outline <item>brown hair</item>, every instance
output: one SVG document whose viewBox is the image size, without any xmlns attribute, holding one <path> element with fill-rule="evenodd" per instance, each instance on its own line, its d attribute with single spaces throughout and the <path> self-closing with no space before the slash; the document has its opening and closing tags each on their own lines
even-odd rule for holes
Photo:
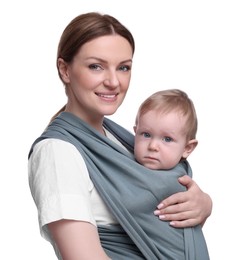
<svg viewBox="0 0 237 260">
<path fill-rule="evenodd" d="M 178 89 L 169 89 L 167 90 L 159 91 L 153 94 L 149 97 L 140 105 L 136 118 L 136 124 L 137 124 L 141 115 L 143 115 L 149 111 L 154 110 L 158 111 L 165 114 L 175 110 L 181 114 L 181 115 L 186 117 L 185 129 L 184 129 L 187 136 L 187 140 L 195 139 L 197 131 L 197 124 L 198 126 L 196 111 L 194 105 L 192 101 L 185 92 Z"/>
<path fill-rule="evenodd" d="M 134 39 L 130 31 L 122 24 L 118 20 L 111 16 L 106 14 L 102 14 L 95 12 L 88 13 L 82 14 L 73 19 L 67 26 L 64 30 L 62 34 L 59 42 L 57 55 L 57 59 L 62 58 L 65 62 L 70 63 L 78 52 L 82 46 L 84 44 L 94 39 L 102 36 L 109 35 L 117 34 L 127 39 L 131 46 L 134 54 L 135 48 L 135 44 Z M 60 79 L 62 80 L 60 73 L 58 71 Z M 57 66 L 58 69 L 58 63 Z"/>
</svg>

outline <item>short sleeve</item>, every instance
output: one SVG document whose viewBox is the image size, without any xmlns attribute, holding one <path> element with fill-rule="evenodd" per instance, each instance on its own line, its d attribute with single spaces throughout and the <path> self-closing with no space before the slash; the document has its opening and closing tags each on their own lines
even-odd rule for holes
<svg viewBox="0 0 237 260">
<path fill-rule="evenodd" d="M 89 222 L 96 226 L 96 222 L 93 213 L 90 195 L 93 188 L 93 184 L 90 179 L 86 165 L 81 155 L 73 145 L 64 141 L 55 139 L 46 139 L 36 144 L 35 146 L 28 163 L 29 183 L 32 195 L 38 210 L 38 215 L 41 234 L 48 240 L 50 240 L 46 224 L 62 219 L 69 219 Z"/>
</svg>

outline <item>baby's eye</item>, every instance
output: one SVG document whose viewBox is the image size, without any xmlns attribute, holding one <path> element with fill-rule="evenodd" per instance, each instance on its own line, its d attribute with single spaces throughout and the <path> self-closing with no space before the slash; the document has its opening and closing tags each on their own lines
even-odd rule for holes
<svg viewBox="0 0 237 260">
<path fill-rule="evenodd" d="M 142 136 L 146 138 L 150 138 L 151 136 L 149 133 L 145 132 L 144 133 L 143 131 Z"/>
<path fill-rule="evenodd" d="M 95 64 L 91 64 L 90 66 L 89 64 L 89 68 L 92 70 L 102 70 L 103 69 L 101 65 Z"/>
<path fill-rule="evenodd" d="M 119 69 L 121 71 L 126 71 L 124 72 L 129 71 L 131 70 L 131 67 L 127 65 L 122 65 L 124 66 L 120 66 Z"/>
<path fill-rule="evenodd" d="M 170 137 L 166 136 L 164 138 L 163 136 L 163 141 L 168 142 L 172 142 L 174 140 Z"/>
</svg>

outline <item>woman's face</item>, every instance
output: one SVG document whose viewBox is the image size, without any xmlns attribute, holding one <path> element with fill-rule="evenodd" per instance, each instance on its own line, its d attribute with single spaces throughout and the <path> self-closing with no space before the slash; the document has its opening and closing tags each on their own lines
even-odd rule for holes
<svg viewBox="0 0 237 260">
<path fill-rule="evenodd" d="M 65 66 L 63 78 L 67 86 L 68 103 L 65 111 L 71 112 L 83 119 L 85 121 L 92 124 L 97 122 L 106 115 L 110 115 L 114 113 L 122 103 L 127 92 L 131 76 L 132 59 L 133 55 L 132 49 L 128 41 L 124 38 L 118 35 L 111 35 L 100 37 L 86 43 L 82 46 L 71 64 L 65 64 L 63 60 L 61 66 Z"/>
</svg>

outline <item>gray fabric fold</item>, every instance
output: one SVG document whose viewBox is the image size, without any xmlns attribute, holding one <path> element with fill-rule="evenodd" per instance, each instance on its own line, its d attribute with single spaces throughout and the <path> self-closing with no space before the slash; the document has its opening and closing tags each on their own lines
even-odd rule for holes
<svg viewBox="0 0 237 260">
<path fill-rule="evenodd" d="M 184 260 L 209 260 L 208 252 L 204 237 L 200 225 L 192 228 L 179 229 L 171 227 L 167 222 L 161 220 L 152 213 L 159 202 L 170 195 L 180 191 L 184 191 L 186 188 L 179 184 L 177 178 L 186 174 L 192 175 L 191 169 L 187 161 L 181 163 L 171 170 L 150 170 L 137 163 L 133 156 L 134 136 L 128 131 L 107 118 L 104 119 L 104 127 L 114 135 L 130 152 L 127 151 L 96 131 L 82 120 L 70 113 L 63 112 L 51 123 L 45 131 L 32 145 L 29 155 L 29 157 L 36 143 L 46 138 L 57 138 L 69 142 L 75 146 L 84 158 L 86 164 L 91 178 L 100 195 L 117 219 L 121 225 L 98 227 L 102 245 L 110 257 L 115 260 L 137 259 Z"/>
</svg>

